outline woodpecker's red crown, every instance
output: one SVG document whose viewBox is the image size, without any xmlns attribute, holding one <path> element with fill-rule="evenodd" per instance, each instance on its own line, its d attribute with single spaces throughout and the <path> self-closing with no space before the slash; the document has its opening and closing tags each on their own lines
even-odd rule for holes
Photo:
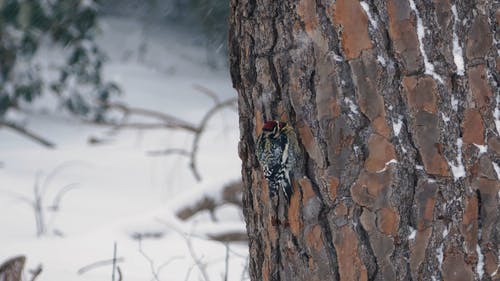
<svg viewBox="0 0 500 281">
<path fill-rule="evenodd" d="M 284 122 L 280 122 L 276 120 L 271 120 L 273 121 L 266 121 L 263 126 L 262 128 L 264 131 L 268 131 L 271 132 L 275 130 L 276 129 L 280 130 L 281 129 L 286 126 L 286 123 Z"/>
</svg>

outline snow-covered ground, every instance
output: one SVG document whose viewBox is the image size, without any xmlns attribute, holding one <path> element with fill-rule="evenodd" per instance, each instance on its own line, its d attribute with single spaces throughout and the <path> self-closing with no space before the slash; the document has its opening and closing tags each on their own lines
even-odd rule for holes
<svg viewBox="0 0 500 281">
<path fill-rule="evenodd" d="M 70 118 L 62 118 L 50 97 L 37 102 L 35 112 L 30 114 L 11 114 L 10 118 L 26 122 L 28 128 L 57 143 L 57 149 L 47 149 L 6 129 L 0 131 L 0 262 L 16 255 L 26 255 L 28 270 L 42 264 L 43 270 L 37 281 L 70 280 L 111 280 L 111 265 L 100 266 L 79 275 L 78 270 L 87 265 L 112 258 L 114 241 L 117 245 L 118 264 L 123 274 L 123 280 L 204 280 L 198 263 L 205 265 L 209 280 L 223 280 L 226 263 L 226 253 L 229 253 L 228 280 L 241 280 L 246 266 L 247 247 L 246 243 L 230 243 L 228 251 L 224 244 L 207 239 L 207 234 L 225 231 L 245 231 L 243 217 L 235 206 L 227 205 L 215 211 L 216 223 L 207 212 L 200 212 L 188 221 L 180 221 L 174 212 L 206 194 L 217 197 L 224 185 L 240 178 L 240 161 L 237 156 L 238 124 L 236 111 L 229 109 L 219 112 L 210 121 L 200 143 L 198 163 L 202 181 L 197 183 L 190 170 L 185 156 L 170 156 L 152 157 L 146 152 L 171 148 L 190 148 L 193 134 L 180 131 L 152 130 L 122 130 L 115 134 L 110 134 L 110 129 L 82 123 Z M 233 98 L 237 95 L 231 86 L 228 70 L 223 67 L 214 70 L 206 64 L 206 51 L 187 36 L 161 27 L 144 28 L 137 22 L 115 18 L 106 18 L 101 22 L 102 32 L 100 43 L 111 59 L 105 69 L 106 77 L 117 82 L 123 90 L 122 100 L 130 105 L 162 111 L 197 124 L 214 102 L 192 87 L 196 84 L 211 89 L 222 99 Z M 45 206 L 51 205 L 59 190 L 69 185 L 74 188 L 63 195 L 58 213 L 46 209 L 47 234 L 37 239 L 33 210 L 25 199 L 32 200 L 36 181 L 42 191 Z M 57 50 L 44 49 L 38 58 L 47 68 L 52 60 L 57 57 Z M 157 238 L 139 241 L 131 237 L 138 233 L 162 233 Z M 89 138 L 102 139 L 102 143 L 93 146 L 88 143 Z"/>
</svg>

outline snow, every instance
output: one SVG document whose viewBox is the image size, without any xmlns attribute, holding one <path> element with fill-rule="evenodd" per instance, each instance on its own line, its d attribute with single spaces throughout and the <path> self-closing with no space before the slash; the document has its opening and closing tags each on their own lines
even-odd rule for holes
<svg viewBox="0 0 500 281">
<path fill-rule="evenodd" d="M 465 68 L 464 65 L 463 51 L 458 40 L 457 29 L 457 25 L 459 24 L 458 13 L 457 15 L 456 5 L 452 5 L 451 9 L 453 14 L 455 23 L 453 27 L 453 52 L 454 62 L 457 68 L 457 74 L 463 77 Z"/>
<path fill-rule="evenodd" d="M 397 120 L 393 122 L 393 128 L 395 136 L 398 136 L 400 133 L 402 126 L 403 122 L 402 121 L 402 116 L 399 116 Z"/>
<path fill-rule="evenodd" d="M 475 146 L 478 148 L 479 152 L 479 156 L 485 153 L 487 153 L 488 147 L 487 145 L 479 145 L 474 143 L 474 147 Z"/>
<path fill-rule="evenodd" d="M 349 107 L 351 112 L 355 114 L 359 114 L 357 105 L 350 99 L 351 98 L 346 97 L 345 96 L 344 101 Z"/>
<path fill-rule="evenodd" d="M 452 109 L 456 112 L 458 111 L 459 100 L 457 99 L 453 96 L 452 95 L 451 100 Z"/>
<path fill-rule="evenodd" d="M 399 162 L 395 159 L 391 159 L 391 160 L 385 163 L 384 168 L 380 169 L 381 170 L 376 171 L 376 173 L 380 173 L 386 171 L 388 166 L 390 166 L 390 164 L 395 164 Z"/>
<path fill-rule="evenodd" d="M 443 238 L 446 238 L 449 233 L 449 232 L 448 228 L 446 228 L 444 229 L 442 234 Z"/>
<path fill-rule="evenodd" d="M 478 275 L 480 280 L 481 280 L 484 274 L 484 255 L 483 255 L 480 247 L 479 244 L 476 244 L 476 252 L 478 256 L 478 259 L 476 268 L 476 272 Z"/>
<path fill-rule="evenodd" d="M 425 33 L 426 31 L 421 18 L 418 10 L 413 0 L 409 0 L 410 6 L 411 8 L 415 13 L 417 20 L 417 38 L 418 36 L 420 50 L 424 60 L 425 72 L 425 74 L 431 75 L 433 78 L 442 84 L 444 84 L 443 79 L 436 73 L 434 69 L 434 65 L 430 62 L 425 51 L 424 46 L 424 41 Z"/>
<path fill-rule="evenodd" d="M 360 1 L 360 3 L 363 9 L 367 15 L 371 24 L 373 27 L 377 27 L 377 21 L 375 20 L 370 12 L 369 4 L 364 1 Z"/>
<path fill-rule="evenodd" d="M 493 115 L 495 119 L 495 125 L 497 132 L 497 133 L 500 137 L 500 95 L 497 95 L 496 100 L 496 105 L 495 109 L 493 113 Z"/>
<path fill-rule="evenodd" d="M 461 178 L 466 176 L 465 169 L 462 163 L 462 145 L 463 143 L 462 138 L 458 138 L 456 142 L 457 148 L 457 154 L 456 161 L 457 165 L 454 164 L 450 161 L 448 161 L 448 164 L 451 168 L 454 178 L 455 182 L 456 181 Z"/>
<path fill-rule="evenodd" d="M 446 123 L 447 123 L 451 120 L 450 117 L 449 117 L 443 113 L 441 113 L 442 120 Z"/>
<path fill-rule="evenodd" d="M 442 268 L 443 260 L 444 259 L 443 248 L 444 247 L 442 243 L 437 249 L 437 256 L 436 256 L 438 260 L 440 270 Z"/>
<path fill-rule="evenodd" d="M 377 61 L 379 61 L 382 66 L 386 66 L 386 61 L 384 57 L 380 55 L 377 56 Z"/>
<path fill-rule="evenodd" d="M 415 229 L 411 227 L 410 228 L 410 235 L 408 237 L 409 240 L 414 240 L 416 236 L 416 231 L 417 233 L 416 229 Z"/>
<path fill-rule="evenodd" d="M 334 59 L 334 61 L 341 62 L 345 60 L 342 57 L 342 56 L 339 55 L 333 51 L 330 51 L 328 54 L 328 56 Z"/>
<path fill-rule="evenodd" d="M 497 163 L 493 162 L 492 163 L 497 176 L 497 180 L 498 178 L 500 181 L 500 167 Z"/>
<path fill-rule="evenodd" d="M 149 280 L 153 278 L 152 266 L 144 254 L 152 260 L 159 280 L 199 280 L 201 272 L 194 264 L 195 259 L 202 260 L 212 280 L 219 280 L 225 271 L 226 246 L 208 237 L 227 232 L 245 232 L 244 220 L 238 208 L 230 203 L 215 209 L 216 222 L 203 211 L 184 222 L 174 215 L 180 208 L 187 207 L 206 196 L 220 200 L 221 191 L 225 184 L 240 178 L 241 163 L 236 152 L 239 134 L 237 113 L 233 110 L 220 111 L 209 121 L 206 132 L 201 136 L 198 160 L 202 181 L 198 182 L 192 177 L 188 159 L 182 156 L 151 157 L 146 152 L 168 148 L 189 148 L 193 135 L 180 131 L 147 131 L 125 130 L 115 132 L 109 129 L 79 122 L 61 113 L 53 97 L 48 96 L 36 101 L 29 114 L 10 111 L 8 117 L 27 124 L 28 128 L 55 142 L 58 148 L 52 150 L 46 149 L 6 129 L 0 130 L 0 211 L 0 226 L 0 262 L 16 255 L 27 255 L 27 270 L 42 264 L 43 270 L 37 281 L 62 280 L 82 280 L 97 281 L 111 279 L 111 266 L 103 266 L 81 274 L 76 273 L 83 267 L 97 261 L 112 259 L 115 241 L 124 280 Z M 196 124 L 213 104 L 212 100 L 192 87 L 195 83 L 212 90 L 222 99 L 236 97 L 226 68 L 213 69 L 206 62 L 206 50 L 189 37 L 167 28 L 153 28 L 145 34 L 142 24 L 129 19 L 105 18 L 102 25 L 102 36 L 99 43 L 109 55 L 110 61 L 104 68 L 105 77 L 117 82 L 123 90 L 122 98 L 126 104 L 169 113 Z M 18 195 L 33 201 L 33 187 L 38 173 L 44 191 L 44 205 L 51 205 L 59 190 L 65 186 L 75 183 L 78 187 L 67 192 L 63 198 L 58 212 L 46 210 L 47 234 L 37 239 L 32 208 L 17 199 Z M 230 243 L 229 280 L 240 280 L 246 265 L 248 246 L 244 243 Z M 37 59 L 44 70 L 53 68 L 54 61 L 61 60 L 61 50 L 45 45 Z M 137 51 L 144 38 L 149 47 L 147 53 L 142 55 Z M 91 145 L 86 142 L 91 137 L 103 140 L 99 145 Z M 46 73 L 46 79 L 54 78 L 54 74 Z M 195 251 L 193 256 L 190 251 L 189 243 Z M 143 237 L 139 247 L 138 237 Z"/>
</svg>

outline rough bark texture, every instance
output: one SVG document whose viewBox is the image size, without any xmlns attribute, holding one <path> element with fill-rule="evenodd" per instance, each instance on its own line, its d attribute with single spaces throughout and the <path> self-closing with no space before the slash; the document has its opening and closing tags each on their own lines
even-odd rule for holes
<svg viewBox="0 0 500 281">
<path fill-rule="evenodd" d="M 239 151 L 243 163 L 244 205 L 250 249 L 250 276 L 254 280 L 500 280 L 499 258 L 500 226 L 499 182 L 500 146 L 499 75 L 500 1 L 406 0 L 357 0 L 315 1 L 231 0 L 230 33 L 230 60 L 232 80 L 238 92 L 241 136 Z M 255 155 L 255 143 L 263 122 L 272 118 L 288 122 L 295 128 L 304 152 L 306 176 L 293 182 L 295 191 L 288 209 L 269 199 L 268 189 Z M 463 71 L 460 65 L 460 56 L 464 61 Z"/>
<path fill-rule="evenodd" d="M 0 266 L 0 281 L 22 281 L 22 275 L 25 263 L 25 259 L 26 260 L 24 256 L 19 256 L 10 259 L 6 261 L 2 264 Z"/>
</svg>

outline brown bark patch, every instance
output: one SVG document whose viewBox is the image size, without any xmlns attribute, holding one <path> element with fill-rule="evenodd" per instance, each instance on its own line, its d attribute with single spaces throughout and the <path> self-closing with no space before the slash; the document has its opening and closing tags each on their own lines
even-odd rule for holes
<svg viewBox="0 0 500 281">
<path fill-rule="evenodd" d="M 371 173 L 363 170 L 357 180 L 351 188 L 351 194 L 354 200 L 357 204 L 365 207 L 378 209 L 384 205 L 386 200 L 386 194 L 389 188 L 392 178 L 392 169 L 388 168 L 386 171 L 378 173 Z"/>
<path fill-rule="evenodd" d="M 438 111 L 437 104 L 437 86 L 435 80 L 429 76 L 425 76 L 419 79 L 418 79 L 413 76 L 406 76 L 403 80 L 403 84 L 405 88 L 407 96 L 409 106 L 414 109 L 426 111 L 430 113 L 435 113 Z"/>
<path fill-rule="evenodd" d="M 469 60 L 477 58 L 484 58 L 492 45 L 492 38 L 489 26 L 487 17 L 483 15 L 479 14 L 474 19 L 471 27 L 467 36 L 466 49 L 466 55 Z"/>
<path fill-rule="evenodd" d="M 342 48 L 348 60 L 359 57 L 362 51 L 364 50 L 373 48 L 373 46 L 368 33 L 368 18 L 358 1 L 346 0 L 337 0 L 334 6 L 333 22 L 338 25 L 340 25 L 342 29 L 341 38 L 341 42 Z"/>
<path fill-rule="evenodd" d="M 499 263 L 497 256 L 494 251 L 492 251 L 488 250 L 488 251 L 484 253 L 484 260 L 485 264 L 484 268 L 486 273 L 492 277 L 492 280 L 500 280 L 500 270 L 498 270 L 500 266 Z M 496 272 L 496 274 L 492 274 Z"/>
<path fill-rule="evenodd" d="M 334 233 L 334 245 L 337 251 L 338 261 L 340 280 L 351 281 L 364 281 L 368 280 L 367 268 L 360 258 L 358 251 L 359 243 L 355 232 L 354 232 L 347 224 Z"/>
<path fill-rule="evenodd" d="M 315 197 L 315 194 L 311 183 L 309 179 L 305 178 L 301 178 L 300 180 L 299 178 L 299 184 L 301 188 L 303 195 L 303 200 L 304 206 L 311 198 Z"/>
<path fill-rule="evenodd" d="M 475 254 L 476 250 L 476 246 L 478 235 L 478 220 L 477 222 L 478 214 L 478 199 L 474 196 L 470 196 L 466 198 L 465 208 L 462 220 L 461 231 L 465 241 L 465 247 L 467 254 Z"/>
<path fill-rule="evenodd" d="M 330 195 L 330 199 L 333 201 L 336 199 L 337 195 L 338 188 L 339 184 L 339 179 L 336 177 L 331 176 L 329 179 L 328 190 Z"/>
<path fill-rule="evenodd" d="M 387 124 L 385 117 L 386 116 L 379 116 L 373 120 L 372 125 L 376 133 L 377 133 L 385 137 L 385 138 L 389 138 L 391 133 L 391 130 Z"/>
<path fill-rule="evenodd" d="M 298 129 L 301 141 L 310 157 L 312 159 L 321 167 L 325 166 L 324 165 L 324 161 L 322 153 L 318 144 L 310 128 L 306 125 L 302 125 L 298 127 Z"/>
<path fill-rule="evenodd" d="M 497 198 L 500 187 L 500 182 L 496 180 L 490 180 L 486 178 L 478 178 L 472 183 L 473 188 L 479 190 L 481 198 L 481 205 L 480 216 L 482 227 L 482 243 L 488 243 L 486 242 L 496 243 L 492 240 L 494 236 L 496 222 L 498 221 L 498 214 L 497 210 L 498 204 Z"/>
<path fill-rule="evenodd" d="M 417 225 L 416 224 L 417 230 L 423 230 L 432 226 L 433 222 L 434 212 L 434 208 L 436 200 L 436 194 L 438 190 L 438 185 L 435 183 L 431 183 L 425 180 L 421 180 L 418 184 L 416 189 L 415 196 L 415 204 L 414 208 Z"/>
<path fill-rule="evenodd" d="M 488 148 L 493 150 L 494 151 L 496 155 L 500 155 L 500 138 L 495 136 L 493 136 L 488 139 Z"/>
<path fill-rule="evenodd" d="M 368 234 L 370 245 L 374 253 L 377 260 L 377 263 L 381 271 L 382 280 L 396 280 L 396 275 L 393 264 L 391 263 L 390 258 L 394 250 L 394 239 L 389 236 L 384 234 L 377 230 L 376 214 L 368 209 L 364 208 L 362 213 L 360 219 L 361 224 Z"/>
<path fill-rule="evenodd" d="M 422 159 L 426 171 L 430 174 L 449 177 L 448 165 L 444 157 L 439 150 L 441 144 L 439 143 L 440 131 L 438 127 L 438 116 L 435 114 L 429 113 L 425 111 L 416 112 L 413 128 L 415 142 Z"/>
<path fill-rule="evenodd" d="M 486 68 L 484 64 L 481 64 L 476 66 L 470 67 L 467 72 L 471 91 L 475 99 L 476 105 L 479 109 L 484 110 L 488 109 L 492 96 L 492 92 L 487 80 Z"/>
<path fill-rule="evenodd" d="M 265 260 L 262 267 L 262 277 L 264 281 L 269 281 L 269 274 L 271 270 L 270 271 L 269 261 L 270 260 L 266 259 Z"/>
<path fill-rule="evenodd" d="M 410 267 L 412 276 L 414 280 L 423 280 L 419 275 L 419 269 L 424 261 L 426 254 L 427 247 L 432 233 L 432 228 L 428 228 L 417 231 L 416 236 L 414 242 L 410 244 Z"/>
<path fill-rule="evenodd" d="M 253 135 L 258 136 L 260 135 L 262 131 L 263 121 L 263 116 L 261 111 L 257 110 L 256 109 L 255 116 L 255 134 Z"/>
<path fill-rule="evenodd" d="M 319 252 L 323 247 L 324 243 L 321 228 L 319 225 L 314 225 L 306 234 L 306 241 L 309 248 L 314 249 Z"/>
<path fill-rule="evenodd" d="M 377 134 L 372 134 L 369 139 L 368 142 L 369 155 L 367 159 L 364 164 L 365 169 L 370 172 L 378 172 L 383 170 L 386 168 L 386 164 L 391 160 L 396 158 L 396 153 L 393 145 L 385 138 Z"/>
<path fill-rule="evenodd" d="M 300 212 L 301 212 L 300 203 L 300 194 L 299 192 L 295 192 L 292 197 L 290 203 L 288 210 L 288 220 L 290 227 L 291 232 L 296 236 L 298 236 L 303 227 L 303 223 L 301 219 Z M 297 188 L 294 189 L 297 190 Z"/>
<path fill-rule="evenodd" d="M 463 142 L 467 144 L 471 144 L 476 143 L 474 144 L 484 145 L 484 126 L 483 121 L 481 115 L 477 109 L 467 109 L 465 112 L 465 116 L 464 120 L 462 124 L 463 136 Z"/>
<path fill-rule="evenodd" d="M 399 221 L 400 219 L 398 214 L 396 210 L 389 208 L 381 208 L 381 209 L 377 211 L 377 225 L 380 231 L 383 233 L 387 235 L 394 236 L 396 235 L 399 227 Z"/>
<path fill-rule="evenodd" d="M 363 52 L 360 58 L 353 60 L 349 62 L 353 76 L 353 78 L 355 85 L 358 102 L 361 112 L 366 115 L 369 120 L 373 122 L 378 117 L 385 117 L 384 99 L 377 91 L 377 81 L 379 77 L 379 69 L 375 54 L 372 50 Z"/>
<path fill-rule="evenodd" d="M 316 31 L 319 25 L 319 20 L 317 15 L 316 10 L 315 2 L 311 1 L 304 0 L 299 2 L 297 11 L 303 22 L 305 27 L 305 29 L 308 34 L 312 33 Z"/>
<path fill-rule="evenodd" d="M 394 43 L 394 47 L 398 56 L 402 61 L 407 74 L 415 73 L 416 72 L 423 67 L 423 62 L 419 48 L 419 44 L 414 21 L 411 17 L 411 12 L 408 1 L 390 0 L 386 2 L 389 19 L 389 34 Z"/>
<path fill-rule="evenodd" d="M 267 231 L 268 235 L 266 236 L 269 237 L 270 241 L 277 241 L 278 237 L 278 233 L 276 227 L 274 227 L 276 224 L 276 220 L 277 218 L 267 213 L 266 218 L 267 223 L 266 221 L 265 227 Z"/>
<path fill-rule="evenodd" d="M 465 263 L 463 254 L 456 250 L 452 252 L 448 252 L 444 259 L 442 267 L 442 273 L 444 281 L 470 281 L 475 280 L 470 266 Z"/>
</svg>

